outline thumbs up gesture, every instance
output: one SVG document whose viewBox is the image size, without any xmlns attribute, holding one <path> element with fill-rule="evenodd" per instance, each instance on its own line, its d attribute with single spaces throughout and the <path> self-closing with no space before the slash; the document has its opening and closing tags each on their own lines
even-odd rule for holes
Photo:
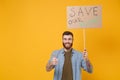
<svg viewBox="0 0 120 80">
<path fill-rule="evenodd" d="M 56 65 L 58 63 L 58 59 L 55 57 L 52 58 L 52 63 L 51 61 L 52 65 Z"/>
</svg>

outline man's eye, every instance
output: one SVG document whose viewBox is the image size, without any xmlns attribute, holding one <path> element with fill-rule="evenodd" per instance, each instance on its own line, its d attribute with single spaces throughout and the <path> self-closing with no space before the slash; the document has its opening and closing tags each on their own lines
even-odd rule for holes
<svg viewBox="0 0 120 80">
<path fill-rule="evenodd" d="M 68 40 L 72 40 L 70 37 Z"/>
<path fill-rule="evenodd" d="M 64 40 L 67 40 L 65 37 Z"/>
</svg>

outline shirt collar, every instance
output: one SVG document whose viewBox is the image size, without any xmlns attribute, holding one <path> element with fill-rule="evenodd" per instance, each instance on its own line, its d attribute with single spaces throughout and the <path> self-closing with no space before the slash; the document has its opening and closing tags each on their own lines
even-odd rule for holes
<svg viewBox="0 0 120 80">
<path fill-rule="evenodd" d="M 76 53 L 75 52 L 75 51 L 72 47 L 72 54 Z M 62 54 L 64 54 L 64 48 L 61 49 Z"/>
</svg>

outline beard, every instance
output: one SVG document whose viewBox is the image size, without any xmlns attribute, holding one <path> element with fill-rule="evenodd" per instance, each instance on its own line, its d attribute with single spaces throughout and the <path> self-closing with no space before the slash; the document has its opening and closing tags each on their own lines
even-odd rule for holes
<svg viewBox="0 0 120 80">
<path fill-rule="evenodd" d="M 69 50 L 70 48 L 72 48 L 73 43 L 63 43 L 63 45 L 65 49 Z M 69 44 L 69 45 L 68 44 Z M 67 45 L 68 45 L 68 46 Z"/>
</svg>

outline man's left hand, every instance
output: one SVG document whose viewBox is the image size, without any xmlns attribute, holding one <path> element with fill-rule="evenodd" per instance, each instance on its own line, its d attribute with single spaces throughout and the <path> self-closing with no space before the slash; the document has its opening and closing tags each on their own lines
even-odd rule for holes
<svg viewBox="0 0 120 80">
<path fill-rule="evenodd" d="M 88 60 L 88 53 L 86 49 L 84 49 L 83 54 L 83 56 L 84 60 Z"/>
</svg>

